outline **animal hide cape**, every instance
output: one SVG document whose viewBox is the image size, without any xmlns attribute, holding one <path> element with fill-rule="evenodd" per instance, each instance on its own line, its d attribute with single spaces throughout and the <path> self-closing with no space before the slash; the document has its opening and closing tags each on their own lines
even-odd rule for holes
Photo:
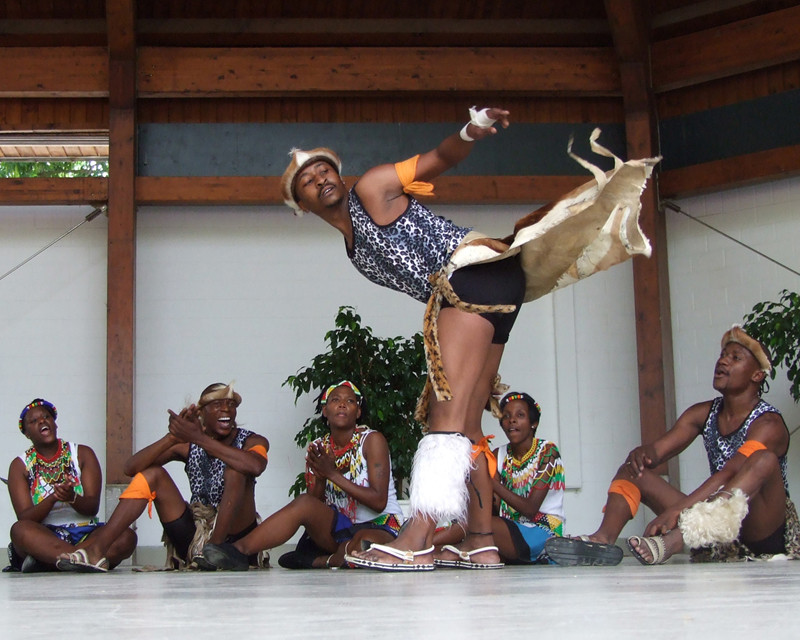
<svg viewBox="0 0 800 640">
<path fill-rule="evenodd" d="M 589 139 L 593 152 L 614 159 L 615 168 L 605 173 L 597 167 L 573 154 L 570 145 L 568 151 L 571 157 L 594 174 L 594 179 L 553 202 L 519 220 L 515 225 L 513 235 L 503 239 L 494 239 L 472 232 L 452 255 L 446 269 L 449 274 L 464 266 L 502 259 L 519 253 L 526 278 L 526 303 L 622 262 L 635 255 L 651 256 L 651 245 L 639 226 L 642 193 L 655 165 L 661 158 L 622 161 L 596 142 L 601 130 L 595 129 Z"/>
</svg>

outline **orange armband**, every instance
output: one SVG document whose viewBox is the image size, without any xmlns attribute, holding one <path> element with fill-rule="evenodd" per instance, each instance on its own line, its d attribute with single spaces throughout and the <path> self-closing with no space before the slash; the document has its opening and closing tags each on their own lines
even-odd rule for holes
<svg viewBox="0 0 800 640">
<path fill-rule="evenodd" d="M 256 453 L 261 456 L 266 460 L 268 460 L 267 450 L 265 446 L 258 444 L 260 445 L 255 445 L 246 450 Z"/>
<path fill-rule="evenodd" d="M 758 451 L 767 449 L 766 445 L 758 441 L 754 440 L 747 440 L 740 446 L 737 452 L 747 457 Z"/>
<path fill-rule="evenodd" d="M 631 512 L 631 517 L 635 516 L 641 502 L 641 492 L 637 486 L 631 481 L 623 479 L 616 479 L 612 481 L 608 491 L 609 495 L 613 493 L 621 496 L 627 503 Z"/>
<path fill-rule="evenodd" d="M 419 158 L 419 154 L 402 162 L 395 163 L 395 169 L 403 187 L 403 192 L 418 196 L 434 196 L 433 186 L 431 183 L 415 180 L 417 163 Z"/>
<path fill-rule="evenodd" d="M 120 495 L 120 499 L 146 499 L 148 502 L 147 507 L 148 515 L 152 520 L 152 505 L 153 501 L 156 497 L 156 493 L 151 491 L 149 484 L 142 472 L 136 474 L 129 485 Z"/>
</svg>

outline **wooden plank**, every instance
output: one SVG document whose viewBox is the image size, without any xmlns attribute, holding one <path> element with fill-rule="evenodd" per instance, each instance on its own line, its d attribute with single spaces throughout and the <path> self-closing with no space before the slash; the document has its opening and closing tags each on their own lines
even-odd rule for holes
<svg viewBox="0 0 800 640">
<path fill-rule="evenodd" d="M 688 86 L 800 59 L 800 5 L 715 28 L 652 43 L 652 68 L 653 84 L 657 92 Z"/>
<path fill-rule="evenodd" d="M 650 240 L 653 252 L 650 259 L 633 259 L 634 296 L 638 368 L 640 428 L 642 444 L 651 443 L 664 434 L 673 425 L 675 418 L 675 402 L 671 323 L 670 318 L 668 268 L 666 250 L 666 230 L 663 217 L 658 214 L 658 194 L 652 182 L 643 194 L 639 225 Z M 625 113 L 625 124 L 628 158 L 654 157 L 658 155 L 658 126 L 649 68 L 648 26 L 640 0 L 606 0 L 605 4 L 619 61 Z M 680 489 L 679 466 L 676 461 L 670 465 L 662 464 L 656 472 L 668 475 L 671 483 Z"/>
<path fill-rule="evenodd" d="M 116 43 L 109 48 L 107 63 L 110 71 L 109 94 L 109 141 L 107 303 L 106 457 L 106 484 L 124 484 L 129 480 L 122 471 L 124 463 L 133 451 L 135 351 L 135 264 L 136 242 L 135 165 L 135 101 L 136 97 L 135 0 L 106 0 L 109 41 Z"/>
<path fill-rule="evenodd" d="M 660 173 L 659 188 L 662 196 L 668 198 L 684 197 L 793 176 L 800 175 L 800 145 L 794 145 L 719 160 L 666 171 Z"/>
<path fill-rule="evenodd" d="M 107 97 L 109 80 L 107 51 L 105 47 L 2 47 L 0 51 L 0 97 Z"/>
<path fill-rule="evenodd" d="M 232 97 L 298 95 L 312 92 L 316 95 L 341 95 L 356 92 L 480 92 L 485 93 L 510 92 L 527 95 L 540 95 L 555 92 L 576 95 L 617 95 L 621 89 L 613 52 L 610 48 L 453 48 L 422 49 L 402 48 L 163 48 L 143 47 L 138 50 L 138 93 L 140 97 L 166 97 L 227 96 Z"/>
<path fill-rule="evenodd" d="M 137 203 L 141 205 L 284 205 L 280 193 L 280 176 L 260 177 L 137 177 L 136 182 Z M 459 203 L 470 204 L 508 204 L 529 203 L 533 205 L 553 200 L 586 182 L 587 176 L 441 176 L 435 180 L 436 196 L 429 202 L 441 204 Z M 356 176 L 346 176 L 345 180 L 349 185 L 355 182 Z"/>
<path fill-rule="evenodd" d="M 0 180 L 0 205 L 54 205 L 71 204 L 102 203 L 106 202 L 108 191 L 108 182 L 106 178 L 27 178 L 23 179 L 5 178 Z"/>
</svg>

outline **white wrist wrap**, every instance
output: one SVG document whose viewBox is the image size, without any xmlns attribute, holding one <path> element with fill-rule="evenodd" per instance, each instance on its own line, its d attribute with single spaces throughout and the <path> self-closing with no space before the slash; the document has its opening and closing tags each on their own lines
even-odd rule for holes
<svg viewBox="0 0 800 640">
<path fill-rule="evenodd" d="M 487 116 L 488 108 L 481 109 L 480 111 L 477 111 L 475 105 L 469 109 L 470 119 L 470 123 L 477 127 L 485 129 L 491 127 L 497 121 Z"/>
<path fill-rule="evenodd" d="M 475 139 L 468 134 L 467 130 L 469 123 L 479 128 L 484 129 L 492 127 L 496 120 L 487 116 L 488 108 L 484 108 L 479 111 L 474 106 L 469 109 L 470 122 L 462 128 L 459 134 L 462 140 L 469 142 L 473 142 Z"/>
<path fill-rule="evenodd" d="M 467 122 L 461 130 L 460 129 L 459 135 L 461 139 L 467 142 L 473 142 L 475 139 L 470 136 L 467 132 L 467 129 L 469 125 Z"/>
</svg>

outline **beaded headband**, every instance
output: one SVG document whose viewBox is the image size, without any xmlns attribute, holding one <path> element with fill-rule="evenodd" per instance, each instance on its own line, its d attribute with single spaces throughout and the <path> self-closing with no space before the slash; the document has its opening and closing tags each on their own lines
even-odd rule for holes
<svg viewBox="0 0 800 640">
<path fill-rule="evenodd" d="M 43 407 L 49 411 L 53 417 L 54 421 L 57 417 L 57 410 L 54 405 L 46 400 L 39 398 L 37 398 L 23 408 L 19 418 L 19 428 L 21 432 L 24 432 L 24 419 L 28 411 L 36 407 Z"/>
<path fill-rule="evenodd" d="M 350 388 L 354 393 L 357 397 L 360 404 L 362 396 L 361 392 L 355 384 L 347 380 L 343 380 L 338 383 L 330 386 L 324 392 L 320 401 L 321 405 L 325 405 L 327 402 L 328 395 L 335 389 L 341 386 L 346 386 Z"/>
<path fill-rule="evenodd" d="M 523 401 L 538 412 L 539 416 L 541 416 L 541 409 L 539 404 L 528 394 L 519 392 L 512 392 L 501 398 L 500 405 L 501 410 L 510 402 L 516 400 L 521 400 Z"/>
</svg>

